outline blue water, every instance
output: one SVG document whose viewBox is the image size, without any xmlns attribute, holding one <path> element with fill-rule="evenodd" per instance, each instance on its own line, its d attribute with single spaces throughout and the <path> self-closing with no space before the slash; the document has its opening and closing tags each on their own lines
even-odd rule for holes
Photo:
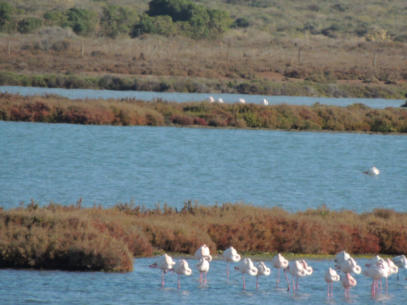
<svg viewBox="0 0 407 305">
<path fill-rule="evenodd" d="M 229 202 L 243 202 L 266 207 L 277 206 L 293 211 L 314 208 L 324 204 L 331 209 L 351 209 L 358 212 L 369 211 L 375 208 L 389 208 L 406 212 L 407 194 L 407 137 L 402 135 L 375 135 L 344 133 L 292 132 L 261 130 L 150 127 L 125 127 L 9 122 L 0 122 L 0 206 L 7 208 L 17 207 L 21 201 L 28 203 L 32 198 L 42 204 L 47 204 L 51 201 L 63 204 L 72 204 L 82 197 L 84 206 L 101 205 L 105 207 L 131 201 L 152 209 L 158 203 L 180 208 L 187 200 L 197 201 L 202 204 L 211 204 Z M 372 177 L 361 173 L 374 165 L 381 170 L 380 176 Z"/>
<path fill-rule="evenodd" d="M 282 275 L 279 289 L 275 287 L 277 272 L 274 268 L 270 277 L 259 277 L 259 289 L 256 290 L 256 279 L 246 275 L 246 290 L 242 291 L 242 279 L 240 273 L 232 269 L 229 281 L 226 280 L 226 264 L 221 260 L 213 260 L 208 274 L 208 285 L 200 288 L 199 281 L 199 274 L 196 269 L 197 260 L 187 259 L 193 272 L 191 277 L 181 277 L 181 289 L 177 289 L 177 276 L 173 273 L 167 273 L 165 277 L 165 288 L 160 288 L 160 270 L 148 268 L 148 265 L 155 261 L 155 257 L 134 260 L 134 272 L 123 274 L 68 272 L 56 271 L 0 270 L 0 304 L 4 305 L 27 304 L 95 304 L 99 305 L 130 304 L 194 304 L 199 305 L 220 304 L 231 305 L 268 304 L 272 305 L 289 304 L 361 304 L 365 305 L 374 304 L 407 304 L 407 283 L 404 270 L 400 272 L 400 281 L 395 274 L 389 278 L 389 293 L 381 292 L 375 300 L 370 297 L 370 288 L 371 280 L 363 275 L 354 275 L 358 282 L 357 286 L 351 289 L 350 298 L 346 299 L 340 282 L 334 283 L 333 298 L 326 298 L 326 284 L 323 279 L 326 268 L 334 266 L 331 261 L 308 260 L 309 265 L 315 270 L 311 276 L 299 280 L 299 292 L 294 296 L 286 290 L 286 281 Z M 358 260 L 359 265 L 364 266 L 365 260 Z M 271 263 L 266 260 L 266 264 L 270 267 Z"/>
<path fill-rule="evenodd" d="M 221 98 L 227 103 L 236 103 L 241 98 L 245 99 L 247 103 L 262 104 L 265 97 L 270 103 L 270 105 L 277 104 L 306 105 L 311 105 L 318 103 L 339 106 L 345 106 L 357 103 L 361 103 L 373 108 L 399 107 L 406 101 L 400 100 L 385 99 L 377 98 L 373 99 L 365 98 L 338 98 L 316 97 L 286 96 L 272 96 L 258 95 L 236 94 L 230 94 L 194 93 L 160 92 L 134 91 L 93 90 L 91 89 L 72 89 L 50 88 L 20 87 L 21 86 L 0 86 L 0 92 L 5 92 L 29 96 L 34 95 L 40 95 L 53 94 L 63 96 L 72 99 L 100 98 L 105 99 L 138 98 L 137 99 L 149 101 L 156 99 L 161 99 L 169 101 L 182 102 L 202 101 L 207 100 L 210 95 L 216 99 Z"/>
</svg>

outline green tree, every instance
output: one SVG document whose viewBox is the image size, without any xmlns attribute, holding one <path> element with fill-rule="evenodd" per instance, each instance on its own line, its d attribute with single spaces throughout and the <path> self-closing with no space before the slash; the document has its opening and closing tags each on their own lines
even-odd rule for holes
<svg viewBox="0 0 407 305">
<path fill-rule="evenodd" d="M 85 9 L 75 8 L 70 8 L 66 13 L 67 18 L 66 23 L 62 25 L 71 27 L 74 32 L 79 35 L 88 35 L 94 31 L 96 24 L 96 19 L 94 13 Z"/>
<path fill-rule="evenodd" d="M 120 33 L 129 33 L 131 26 L 135 19 L 135 13 L 125 8 L 119 6 L 113 5 L 108 6 L 104 7 L 100 21 L 101 29 L 103 34 L 109 37 L 113 38 L 117 37 Z"/>
<path fill-rule="evenodd" d="M 66 12 L 59 10 L 51 10 L 44 13 L 43 17 L 46 24 L 49 25 L 67 26 L 67 16 Z"/>
<path fill-rule="evenodd" d="M 37 29 L 42 25 L 42 20 L 38 18 L 32 17 L 28 17 L 19 21 L 17 25 L 17 30 L 21 33 L 28 33 L 32 32 Z"/>
<path fill-rule="evenodd" d="M 143 34 L 147 33 L 165 35 L 171 35 L 175 33 L 176 29 L 174 24 L 172 21 L 171 17 L 167 16 L 162 16 L 152 17 L 148 15 L 144 14 L 140 18 L 139 22 L 134 25 L 131 32 L 131 37 L 137 37 Z"/>
<path fill-rule="evenodd" d="M 0 5 L 0 31 L 6 31 L 12 19 L 13 8 L 9 4 L 5 2 L 1 2 Z"/>
</svg>

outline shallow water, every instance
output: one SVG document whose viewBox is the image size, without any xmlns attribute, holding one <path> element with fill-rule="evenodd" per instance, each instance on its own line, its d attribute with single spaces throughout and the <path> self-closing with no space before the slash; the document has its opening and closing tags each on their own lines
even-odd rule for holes
<svg viewBox="0 0 407 305">
<path fill-rule="evenodd" d="M 82 197 L 84 206 L 100 205 L 111 206 L 120 202 L 134 202 L 152 209 L 158 203 L 180 208 L 187 200 L 198 201 L 202 204 L 210 204 L 240 201 L 266 207 L 277 206 L 293 211 L 315 208 L 325 203 L 329 209 L 351 209 L 358 212 L 369 211 L 375 208 L 390 208 L 406 212 L 407 184 L 407 137 L 400 135 L 375 135 L 340 133 L 292 132 L 261 130 L 177 128 L 159 127 L 124 127 L 31 123 L 0 122 L 0 206 L 7 208 L 17 207 L 21 201 L 28 203 L 32 198 L 42 204 L 47 204 L 51 201 L 63 204 L 72 204 Z M 367 176 L 361 172 L 374 165 L 382 171 L 378 177 Z"/>
<path fill-rule="evenodd" d="M 0 86 L 0 92 L 5 92 L 29 96 L 34 95 L 40 95 L 53 94 L 63 96 L 72 99 L 109 99 L 132 98 L 149 101 L 156 99 L 161 99 L 169 101 L 182 102 L 188 102 L 208 100 L 209 96 L 213 96 L 215 99 L 222 98 L 225 103 L 237 103 L 241 97 L 248 103 L 262 104 L 265 97 L 271 104 L 312 105 L 316 103 L 339 106 L 345 106 L 357 103 L 361 103 L 373 108 L 399 107 L 406 102 L 402 100 L 375 98 L 338 98 L 316 97 L 288 96 L 272 96 L 260 95 L 209 93 L 191 93 L 169 92 L 126 91 L 103 90 L 85 89 L 40 88 L 36 87 L 7 86 Z"/>
<path fill-rule="evenodd" d="M 196 269 L 196 260 L 188 259 L 189 264 L 194 273 L 190 277 L 181 277 L 181 289 L 177 289 L 177 275 L 171 272 L 166 274 L 165 288 L 161 288 L 159 269 L 149 269 L 148 265 L 155 261 L 155 258 L 143 258 L 134 260 L 134 271 L 126 274 L 92 273 L 52 271 L 38 271 L 0 270 L 1 283 L 0 288 L 0 304 L 100 304 L 203 304 L 222 304 L 227 305 L 243 304 L 359 304 L 404 304 L 407 300 L 407 282 L 405 278 L 406 273 L 402 273 L 400 280 L 394 275 L 389 279 L 389 295 L 383 291 L 377 298 L 372 299 L 370 295 L 370 287 L 371 281 L 363 275 L 354 275 L 358 282 L 357 286 L 351 290 L 350 298 L 345 300 L 343 288 L 340 283 L 334 283 L 334 292 L 332 298 L 326 298 L 326 284 L 323 279 L 326 269 L 334 264 L 330 261 L 307 260 L 314 270 L 311 276 L 299 280 L 299 292 L 294 296 L 287 291 L 285 278 L 281 277 L 280 288 L 276 288 L 277 271 L 273 269 L 270 277 L 259 277 L 259 289 L 256 291 L 256 281 L 255 277 L 246 276 L 246 290 L 242 291 L 242 279 L 240 274 L 232 268 L 230 280 L 226 280 L 226 263 L 221 260 L 212 260 L 208 277 L 208 285 L 200 288 L 199 281 L 199 274 Z M 359 264 L 363 265 L 367 260 L 358 260 Z M 265 261 L 269 268 L 272 263 Z"/>
</svg>

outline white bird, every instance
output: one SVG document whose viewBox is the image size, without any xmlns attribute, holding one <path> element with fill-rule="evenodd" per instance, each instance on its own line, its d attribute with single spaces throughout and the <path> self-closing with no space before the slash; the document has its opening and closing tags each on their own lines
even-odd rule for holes
<svg viewBox="0 0 407 305">
<path fill-rule="evenodd" d="M 230 262 L 239 262 L 241 259 L 241 257 L 235 249 L 231 246 L 223 252 L 223 257 L 225 260 L 227 264 L 227 280 L 229 280 L 230 266 Z"/>
<path fill-rule="evenodd" d="M 364 171 L 363 173 L 368 175 L 371 176 L 378 176 L 380 174 L 380 170 L 374 166 L 370 168 L 369 169 L 368 171 Z"/>
<path fill-rule="evenodd" d="M 264 106 L 265 105 L 269 105 L 269 101 L 268 100 L 264 98 L 263 101 Z"/>
<path fill-rule="evenodd" d="M 329 268 L 326 272 L 324 277 L 325 281 L 326 282 L 328 287 L 327 290 L 327 295 L 328 297 L 332 297 L 333 295 L 333 282 L 336 282 L 340 280 L 340 276 L 337 273 L 335 269 Z"/>
<path fill-rule="evenodd" d="M 198 270 L 200 273 L 200 285 L 206 285 L 207 283 L 207 274 L 209 270 L 210 266 L 209 261 L 205 258 L 200 258 L 200 259 L 197 265 L 196 265 Z"/>
<path fill-rule="evenodd" d="M 386 273 L 384 277 L 385 279 L 386 284 L 385 285 L 386 293 L 388 296 L 388 277 L 392 275 L 393 274 L 398 274 L 398 268 L 394 263 L 393 261 L 388 258 L 384 259 L 386 266 Z"/>
<path fill-rule="evenodd" d="M 205 244 L 203 244 L 200 248 L 196 250 L 195 255 L 194 253 L 195 258 L 199 260 L 199 259 L 204 258 L 208 260 L 210 263 L 212 260 L 212 256 L 210 255 L 210 251 L 209 247 Z"/>
<path fill-rule="evenodd" d="M 334 260 L 335 262 L 335 267 L 345 273 L 351 273 L 360 274 L 362 270 L 361 268 L 351 256 L 345 251 L 340 251 L 336 256 Z"/>
<path fill-rule="evenodd" d="M 400 269 L 407 269 L 407 259 L 405 255 L 400 255 L 393 258 L 393 260 L 394 264 Z M 397 279 L 399 279 L 399 274 L 398 272 Z"/>
<path fill-rule="evenodd" d="M 215 101 L 214 97 L 213 96 L 209 96 L 208 100 L 209 100 L 210 103 L 214 103 Z"/>
<path fill-rule="evenodd" d="M 272 259 L 272 263 L 273 267 L 278 269 L 278 273 L 276 283 L 276 287 L 278 287 L 280 280 L 280 272 L 283 268 L 287 283 L 288 283 L 288 278 L 286 272 L 287 269 L 289 265 L 289 261 L 288 260 L 284 258 L 284 256 L 279 253 Z"/>
<path fill-rule="evenodd" d="M 377 292 L 378 286 L 378 282 L 388 274 L 388 266 L 386 262 L 380 256 L 376 256 L 370 260 L 369 263 L 365 264 L 366 268 L 363 270 L 363 274 L 368 277 L 372 278 L 371 293 L 371 297 L 375 297 Z"/>
<path fill-rule="evenodd" d="M 218 103 L 219 103 L 223 104 L 224 102 L 225 101 L 221 98 L 218 98 Z"/>
<path fill-rule="evenodd" d="M 267 267 L 263 261 L 261 261 L 256 265 L 258 272 L 257 271 L 256 282 L 256 289 L 258 289 L 258 280 L 259 276 L 269 276 L 271 272 L 270 268 Z"/>
<path fill-rule="evenodd" d="M 235 266 L 235 270 L 237 270 L 241 272 L 242 273 L 243 285 L 243 289 L 247 288 L 246 287 L 245 282 L 245 274 L 249 274 L 251 276 L 256 276 L 258 272 L 258 270 L 254 265 L 251 259 L 249 258 L 245 258 L 240 262 L 239 266 Z"/>
<path fill-rule="evenodd" d="M 161 256 L 160 256 L 157 262 L 156 262 L 149 266 L 151 268 L 157 268 L 161 270 L 162 271 L 161 278 L 161 284 L 163 288 L 165 284 L 164 276 L 165 278 L 165 273 L 171 271 L 176 263 L 173 261 L 172 257 L 166 254 L 165 254 Z"/>
<path fill-rule="evenodd" d="M 241 98 L 239 99 L 239 103 L 243 104 L 247 104 L 246 103 L 245 99 Z"/>
<path fill-rule="evenodd" d="M 299 277 L 303 277 L 311 275 L 313 272 L 313 268 L 307 264 L 305 260 L 301 259 L 302 260 L 298 260 L 290 261 L 289 264 L 288 269 L 289 273 L 293 276 L 293 284 L 292 289 L 294 295 L 296 293 L 295 292 L 298 288 L 298 281 Z M 290 289 L 288 284 L 288 290 Z"/>
<path fill-rule="evenodd" d="M 342 286 L 344 287 L 345 291 L 345 297 L 348 298 L 349 298 L 350 294 L 350 291 L 349 293 L 351 287 L 355 287 L 357 284 L 357 283 L 356 279 L 353 278 L 350 273 L 346 273 L 341 279 Z"/>
<path fill-rule="evenodd" d="M 184 259 L 180 259 L 176 264 L 174 268 L 174 270 L 177 274 L 178 275 L 177 284 L 178 289 L 180 289 L 180 276 L 182 275 L 189 276 L 192 274 L 192 270 L 189 267 L 188 262 Z"/>
</svg>

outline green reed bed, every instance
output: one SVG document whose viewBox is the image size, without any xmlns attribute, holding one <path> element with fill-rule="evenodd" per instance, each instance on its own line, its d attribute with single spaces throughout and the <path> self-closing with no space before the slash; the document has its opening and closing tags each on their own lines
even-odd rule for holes
<svg viewBox="0 0 407 305">
<path fill-rule="evenodd" d="M 285 105 L 286 104 L 268 106 L 252 104 L 224 104 L 204 102 L 178 103 L 159 100 L 148 102 L 132 99 L 110 100 L 71 100 L 57 96 L 42 96 L 24 97 L 19 95 L 5 94 L 0 94 L 0 120 L 11 121 L 108 125 L 155 126 L 182 126 L 248 128 L 319 131 L 376 132 L 390 133 L 394 132 L 401 133 L 407 132 L 407 109 L 399 108 L 373 109 L 361 104 L 356 104 L 344 107 L 322 105 L 317 103 L 311 106 Z"/>
<path fill-rule="evenodd" d="M 277 252 L 290 253 L 294 257 L 299 254 L 317 258 L 323 258 L 336 253 L 344 249 L 354 254 L 386 254 L 391 255 L 407 253 L 407 214 L 383 209 L 376 209 L 371 212 L 359 214 L 351 211 L 332 211 L 325 207 L 292 213 L 279 208 L 264 208 L 238 203 L 209 206 L 187 203 L 179 210 L 166 206 L 148 209 L 130 204 L 121 204 L 105 209 L 100 207 L 84 208 L 79 204 L 67 206 L 52 203 L 42 207 L 33 201 L 26 206 L 13 209 L 0 211 L 0 268 L 23 268 L 126 272 L 132 270 L 132 257 L 147 256 L 164 252 L 172 252 L 181 255 L 191 255 L 203 243 L 207 244 L 214 254 L 232 245 L 241 252 L 260 257 L 270 257 Z"/>
</svg>

